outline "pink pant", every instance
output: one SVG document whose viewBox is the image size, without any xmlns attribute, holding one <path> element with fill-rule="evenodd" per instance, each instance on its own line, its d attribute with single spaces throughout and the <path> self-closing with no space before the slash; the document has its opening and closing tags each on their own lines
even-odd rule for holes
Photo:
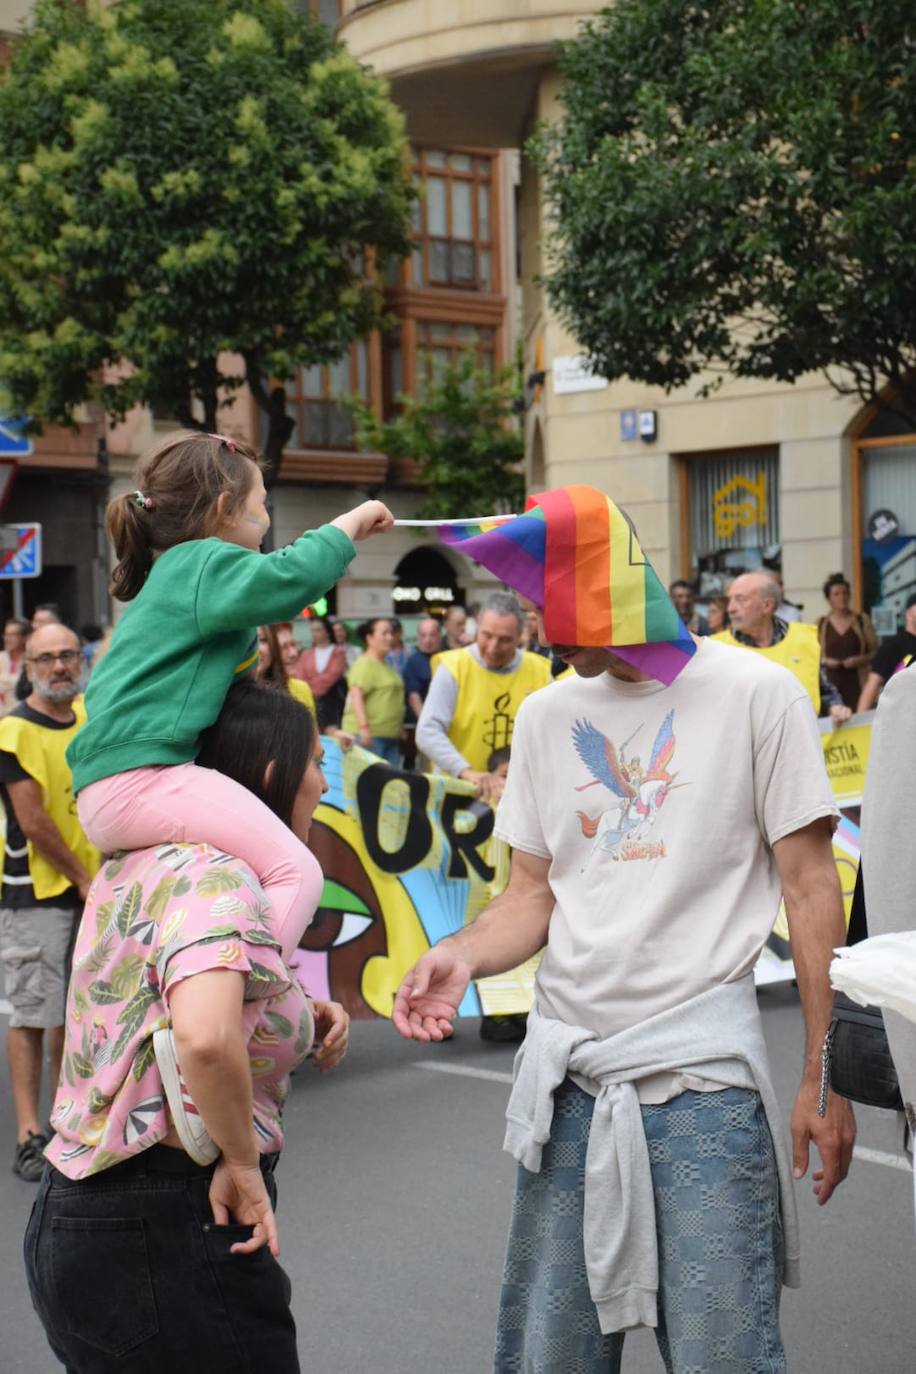
<svg viewBox="0 0 916 1374">
<path fill-rule="evenodd" d="M 247 789 L 221 773 L 191 764 L 137 769 L 102 779 L 80 790 L 77 800 L 79 818 L 86 835 L 102 853 L 145 848 L 170 842 L 205 843 L 243 860 L 258 877 L 271 904 L 273 932 L 282 946 L 284 959 L 289 959 L 316 910 L 323 883 L 320 867 L 311 853 L 273 813 Z"/>
</svg>

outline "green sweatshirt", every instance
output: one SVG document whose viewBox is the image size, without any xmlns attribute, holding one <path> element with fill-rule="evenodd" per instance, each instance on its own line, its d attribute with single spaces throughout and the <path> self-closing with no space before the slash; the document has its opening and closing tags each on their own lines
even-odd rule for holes
<svg viewBox="0 0 916 1374">
<path fill-rule="evenodd" d="M 234 677 L 251 669 L 258 660 L 254 626 L 291 619 L 339 580 L 356 553 L 350 538 L 335 526 L 327 525 L 299 537 L 293 544 L 269 554 L 257 553 L 215 538 L 187 541 L 158 556 L 145 584 L 119 621 L 109 650 L 93 672 L 85 699 L 88 721 L 67 749 L 74 794 L 94 781 L 136 768 L 191 762 L 198 754 L 200 733 L 217 719 Z"/>
</svg>

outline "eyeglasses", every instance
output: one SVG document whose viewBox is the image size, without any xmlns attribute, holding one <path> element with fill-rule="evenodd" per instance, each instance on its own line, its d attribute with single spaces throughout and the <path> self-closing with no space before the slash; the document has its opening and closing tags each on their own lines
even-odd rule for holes
<svg viewBox="0 0 916 1374">
<path fill-rule="evenodd" d="M 28 657 L 27 661 L 34 664 L 43 670 L 52 667 L 55 662 L 59 662 L 68 667 L 79 661 L 83 657 L 79 650 L 68 650 L 56 654 L 48 653 L 43 653 L 33 657 Z"/>
</svg>

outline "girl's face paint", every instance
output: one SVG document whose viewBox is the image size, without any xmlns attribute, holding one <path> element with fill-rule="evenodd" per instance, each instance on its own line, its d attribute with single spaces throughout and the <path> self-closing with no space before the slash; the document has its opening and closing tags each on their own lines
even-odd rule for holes
<svg viewBox="0 0 916 1374">
<path fill-rule="evenodd" d="M 253 551 L 258 551 L 265 535 L 270 526 L 270 518 L 266 509 L 266 491 L 260 469 L 255 469 L 254 479 L 244 507 L 237 511 L 219 530 L 219 537 L 227 542 L 231 542 Z"/>
</svg>

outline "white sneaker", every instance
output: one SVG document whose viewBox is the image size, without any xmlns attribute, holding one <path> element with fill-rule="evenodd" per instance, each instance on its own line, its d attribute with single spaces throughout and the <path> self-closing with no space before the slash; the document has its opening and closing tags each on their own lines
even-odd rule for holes
<svg viewBox="0 0 916 1374">
<path fill-rule="evenodd" d="M 172 1120 L 183 1147 L 189 1156 L 199 1165 L 208 1165 L 218 1158 L 221 1150 L 211 1137 L 181 1075 L 172 1029 L 162 1029 L 153 1033 L 153 1048 Z"/>
</svg>

